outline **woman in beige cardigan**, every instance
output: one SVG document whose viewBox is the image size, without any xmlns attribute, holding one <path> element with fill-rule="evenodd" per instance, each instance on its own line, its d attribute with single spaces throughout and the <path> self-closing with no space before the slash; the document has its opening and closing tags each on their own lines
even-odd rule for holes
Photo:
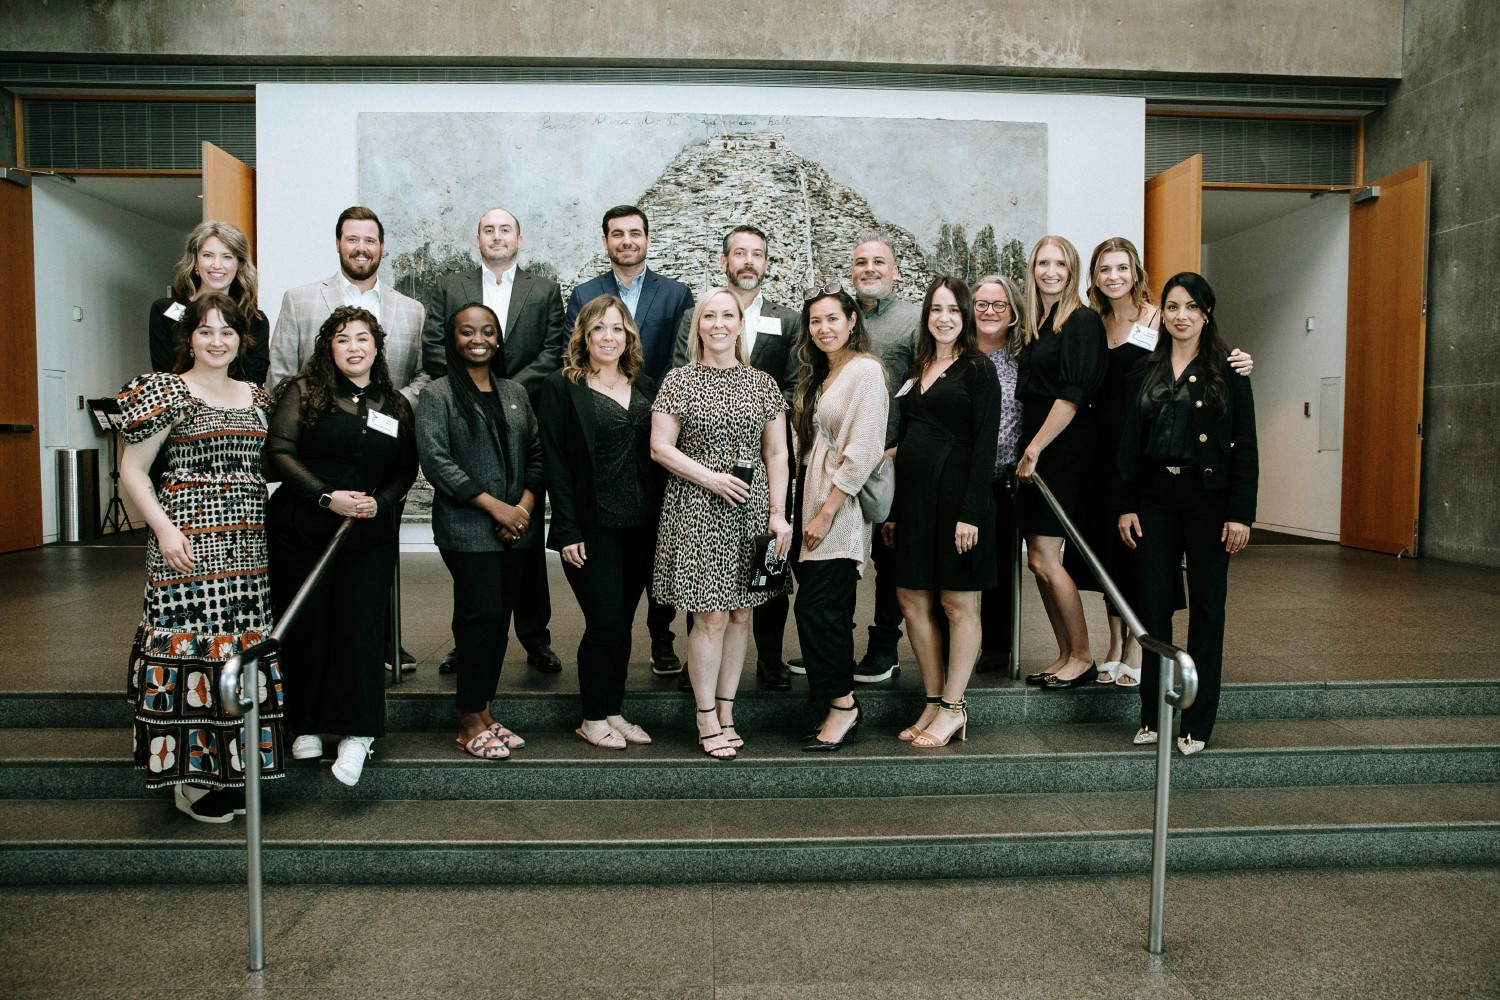
<svg viewBox="0 0 1500 1000">
<path fill-rule="evenodd" d="M 804 738 L 804 751 L 833 751 L 855 738 L 861 711 L 853 695 L 853 623 L 857 585 L 871 541 L 871 526 L 864 520 L 857 493 L 883 460 L 888 401 L 883 365 L 869 350 L 869 342 L 855 299 L 836 285 L 812 292 L 803 305 L 802 328 L 805 332 L 797 347 L 801 367 L 794 392 L 794 420 L 803 461 L 797 498 L 800 554 L 794 554 L 799 588 L 794 608 L 804 664 L 814 699 L 827 702 L 830 708 L 820 727 Z"/>
</svg>

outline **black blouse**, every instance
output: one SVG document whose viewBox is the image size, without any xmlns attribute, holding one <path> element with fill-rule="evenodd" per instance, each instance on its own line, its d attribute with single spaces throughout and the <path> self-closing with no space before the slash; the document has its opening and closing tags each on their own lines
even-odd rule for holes
<svg viewBox="0 0 1500 1000">
<path fill-rule="evenodd" d="M 1171 384 L 1158 387 L 1148 395 L 1142 394 L 1138 402 L 1145 438 L 1144 458 L 1150 463 L 1171 466 L 1194 465 L 1190 428 L 1195 402 L 1189 390 L 1189 383 L 1201 376 L 1201 367 L 1195 358 Z"/>
<path fill-rule="evenodd" d="M 1054 320 L 1057 309 L 1055 305 L 1039 328 L 1038 335 L 1021 351 L 1016 396 L 1023 404 L 1023 419 L 1038 426 L 1044 422 L 1053 400 L 1062 399 L 1081 408 L 1091 401 L 1103 381 L 1108 364 L 1107 334 L 1097 313 L 1089 307 L 1079 305 L 1069 316 L 1054 336 Z"/>
<path fill-rule="evenodd" d="M 646 523 L 645 490 L 636 458 L 638 452 L 649 449 L 650 405 L 640 392 L 632 389 L 628 411 L 602 392 L 592 392 L 596 424 L 595 439 L 597 490 L 601 526 L 614 528 L 638 527 Z"/>
<path fill-rule="evenodd" d="M 323 494 L 341 490 L 364 492 L 377 498 L 377 517 L 394 510 L 414 482 L 418 466 L 414 432 L 411 418 L 400 421 L 396 437 L 372 428 L 367 418 L 370 411 L 394 417 L 395 406 L 373 385 L 362 390 L 337 373 L 337 411 L 322 414 L 312 427 L 304 427 L 301 422 L 303 380 L 290 381 L 280 397 L 271 418 L 264 458 L 267 479 L 282 482 L 280 489 L 311 503 Z"/>
</svg>

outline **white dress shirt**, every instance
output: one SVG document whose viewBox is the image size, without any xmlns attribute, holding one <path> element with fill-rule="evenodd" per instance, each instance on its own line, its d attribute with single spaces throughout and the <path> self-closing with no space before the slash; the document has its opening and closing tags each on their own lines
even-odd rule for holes
<svg viewBox="0 0 1500 1000">
<path fill-rule="evenodd" d="M 747 362 L 752 357 L 757 335 L 757 327 L 765 300 L 763 293 L 759 293 L 749 306 L 744 309 L 744 326 L 741 337 Z"/>
<path fill-rule="evenodd" d="M 364 308 L 373 314 L 377 320 L 381 320 L 379 284 L 378 280 L 368 291 L 362 291 L 350 281 L 341 271 L 339 276 L 341 284 L 342 301 L 345 305 L 350 306 Z"/>
<path fill-rule="evenodd" d="M 481 276 L 483 303 L 495 312 L 500 324 L 502 341 L 508 332 L 505 328 L 516 274 L 517 266 L 513 265 L 498 277 L 487 267 L 481 267 Z"/>
</svg>

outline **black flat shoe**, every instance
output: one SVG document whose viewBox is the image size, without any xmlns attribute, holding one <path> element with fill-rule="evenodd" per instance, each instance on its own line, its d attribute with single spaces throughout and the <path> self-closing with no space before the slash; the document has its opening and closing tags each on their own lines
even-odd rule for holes
<svg viewBox="0 0 1500 1000">
<path fill-rule="evenodd" d="M 801 748 L 803 752 L 830 752 L 838 750 L 846 743 L 856 742 L 858 728 L 861 717 L 860 707 L 856 699 L 854 705 L 846 707 L 830 705 L 830 710 L 855 713 L 855 718 L 840 740 L 836 741 L 826 741 L 821 739 L 816 731 L 812 734 L 810 740 L 805 739 Z"/>
<path fill-rule="evenodd" d="M 1061 690 L 1082 687 L 1094 683 L 1099 674 L 1097 663 L 1091 665 L 1089 669 L 1076 677 L 1068 680 L 1058 680 L 1055 675 L 1043 684 L 1043 690 Z"/>
<path fill-rule="evenodd" d="M 1024 682 L 1028 685 L 1039 686 L 1045 686 L 1051 678 L 1056 677 L 1055 673 L 1043 671 L 1027 675 Z"/>
</svg>

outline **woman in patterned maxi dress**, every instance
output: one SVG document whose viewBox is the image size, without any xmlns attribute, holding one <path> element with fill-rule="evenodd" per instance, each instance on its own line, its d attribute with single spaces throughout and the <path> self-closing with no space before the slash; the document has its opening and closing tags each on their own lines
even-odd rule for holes
<svg viewBox="0 0 1500 1000">
<path fill-rule="evenodd" d="M 689 364 L 667 373 L 653 402 L 651 456 L 671 474 L 665 488 L 652 582 L 659 602 L 695 614 L 689 641 L 689 670 L 697 711 L 697 732 L 705 753 L 717 759 L 732 759 L 743 742 L 734 729 L 732 706 L 746 653 L 751 608 L 777 596 L 770 591 L 750 592 L 748 588 L 755 538 L 768 531 L 776 536 L 775 553 L 784 557 L 791 545 L 791 528 L 785 515 L 788 487 L 784 400 L 773 378 L 745 364 L 742 340 L 743 314 L 736 298 L 724 288 L 702 297 L 692 314 Z M 748 484 L 732 472 L 737 466 L 750 469 Z"/>
<path fill-rule="evenodd" d="M 120 480 L 153 531 L 148 541 L 144 611 L 130 658 L 128 692 L 135 705 L 134 762 L 147 771 L 147 788 L 172 786 L 177 809 L 203 822 L 226 823 L 245 808 L 241 720 L 220 710 L 217 684 L 226 659 L 264 637 L 271 628 L 263 512 L 266 492 L 260 466 L 270 401 L 261 388 L 229 378 L 228 367 L 248 348 L 247 323 L 234 301 L 219 293 L 208 293 L 189 302 L 177 328 L 175 373 L 143 374 L 119 393 L 126 443 Z M 275 660 L 262 660 L 259 666 L 260 732 L 257 739 L 264 778 L 282 777 L 284 758 L 281 680 Z M 168 459 L 160 494 L 154 494 L 147 472 L 161 449 Z"/>
</svg>

